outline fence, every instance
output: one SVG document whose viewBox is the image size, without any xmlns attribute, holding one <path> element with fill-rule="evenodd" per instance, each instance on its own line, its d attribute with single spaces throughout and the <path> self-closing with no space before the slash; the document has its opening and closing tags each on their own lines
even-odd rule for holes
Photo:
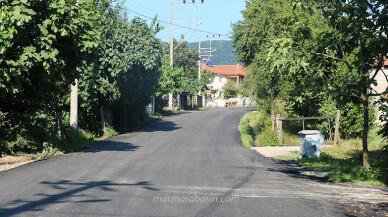
<svg viewBox="0 0 388 217">
<path fill-rule="evenodd" d="M 307 120 L 312 120 L 331 119 L 335 119 L 335 123 L 334 142 L 334 146 L 335 146 L 339 143 L 340 139 L 339 134 L 339 130 L 340 120 L 339 122 L 340 116 L 340 110 L 337 110 L 337 115 L 333 116 L 310 117 L 305 117 L 285 118 L 280 118 L 280 114 L 277 114 L 276 117 L 276 123 L 278 131 L 278 133 L 279 145 L 283 145 L 283 121 L 288 121 L 297 120 L 302 121 L 303 125 L 303 131 L 304 129 L 304 121 Z M 272 111 L 272 130 L 274 127 L 274 114 Z"/>
</svg>

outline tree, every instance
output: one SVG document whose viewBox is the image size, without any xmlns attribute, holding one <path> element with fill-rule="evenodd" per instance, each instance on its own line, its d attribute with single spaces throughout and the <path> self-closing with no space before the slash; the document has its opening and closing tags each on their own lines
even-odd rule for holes
<svg viewBox="0 0 388 217">
<path fill-rule="evenodd" d="M 199 53 L 193 49 L 190 49 L 186 41 L 177 42 L 179 41 L 174 40 L 173 45 L 174 43 L 174 62 L 173 66 L 179 68 L 183 68 L 184 75 L 182 85 L 182 94 L 192 95 L 196 95 L 198 91 L 199 84 L 198 77 L 198 67 Z M 165 48 L 165 53 L 169 52 L 169 43 Z"/>
<path fill-rule="evenodd" d="M 99 46 L 95 50 L 91 58 L 93 61 L 88 62 L 84 70 L 89 72 L 80 81 L 82 101 L 81 104 L 82 108 L 80 120 L 81 125 L 96 132 L 101 132 L 101 129 L 97 123 L 101 120 L 99 109 L 104 109 L 106 113 L 111 114 L 112 122 L 115 128 L 123 132 L 130 128 L 133 128 L 143 120 L 145 115 L 144 108 L 150 101 L 151 96 L 156 92 L 157 82 L 161 74 L 160 70 L 162 54 L 162 43 L 154 36 L 160 29 L 156 21 L 156 17 L 150 28 L 143 20 L 136 18 L 128 22 L 125 16 L 122 16 L 122 10 L 121 5 L 113 4 L 113 1 L 105 0 L 94 6 L 98 10 L 101 17 L 97 27 L 99 35 Z"/>
<path fill-rule="evenodd" d="M 236 97 L 239 91 L 239 87 L 232 81 L 228 79 L 226 84 L 224 85 L 223 89 L 223 93 L 225 98 L 231 98 Z"/>
<path fill-rule="evenodd" d="M 94 37 L 93 22 L 94 13 L 88 9 L 88 4 L 83 4 L 79 7 L 73 4 L 67 3 L 63 0 L 59 1 L 40 0 L 36 1 L 14 1 L 0 0 L 1 11 L 0 24 L 1 37 L 0 42 L 0 102 L 1 100 L 0 111 L 6 121 L 7 126 L 1 128 L 2 143 L 15 140 L 18 135 L 33 141 L 41 145 L 47 134 L 45 129 L 50 127 L 56 113 L 65 109 L 65 101 L 63 100 L 68 93 L 68 88 L 75 78 L 80 77 L 80 72 L 76 70 L 80 65 L 92 48 L 96 46 Z M 7 152 L 12 151 L 3 144 L 0 151 Z M 25 146 L 21 149 L 36 149 Z"/>
<path fill-rule="evenodd" d="M 318 111 L 323 101 L 334 100 L 339 108 L 353 107 L 362 108 L 364 122 L 363 127 L 363 167 L 369 167 L 368 159 L 367 136 L 372 120 L 370 120 L 369 96 L 374 95 L 370 93 L 370 86 L 374 81 L 375 74 L 369 75 L 371 65 L 375 63 L 381 67 L 383 58 L 387 53 L 387 30 L 384 23 L 387 19 L 387 5 L 382 1 L 295 1 L 287 0 L 265 1 L 252 0 L 247 2 L 247 9 L 243 12 L 245 20 L 234 25 L 234 44 L 241 60 L 247 64 L 253 64 L 258 73 L 254 75 L 258 82 L 258 89 L 272 97 L 290 96 L 289 101 L 295 102 L 294 109 L 299 115 Z M 350 112 L 344 116 L 350 121 Z"/>
</svg>

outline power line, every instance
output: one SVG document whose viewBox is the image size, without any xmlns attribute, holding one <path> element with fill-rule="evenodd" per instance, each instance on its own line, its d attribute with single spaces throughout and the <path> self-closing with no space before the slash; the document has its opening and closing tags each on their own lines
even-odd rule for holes
<svg viewBox="0 0 388 217">
<path fill-rule="evenodd" d="M 199 30 L 185 26 L 180 25 L 176 24 L 172 24 L 175 26 L 176 26 L 187 29 L 193 31 L 204 33 L 212 34 L 213 35 L 228 36 L 228 34 L 221 34 L 207 31 L 201 30 Z M 148 16 L 135 11 L 131 10 L 127 8 L 124 9 L 140 16 L 153 20 L 154 18 Z M 158 22 L 167 24 L 171 25 L 171 22 L 164 21 L 162 20 L 156 19 L 157 22 L 158 20 Z"/>
</svg>

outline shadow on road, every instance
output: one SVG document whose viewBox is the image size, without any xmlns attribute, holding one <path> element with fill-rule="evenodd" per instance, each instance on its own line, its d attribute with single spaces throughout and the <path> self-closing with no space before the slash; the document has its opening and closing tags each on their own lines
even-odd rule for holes
<svg viewBox="0 0 388 217">
<path fill-rule="evenodd" d="M 276 168 L 268 168 L 267 171 L 272 172 L 278 172 L 286 174 L 291 177 L 295 178 L 312 180 L 313 181 L 325 183 L 334 183 L 331 181 L 326 177 L 320 177 L 312 176 L 301 174 L 304 170 L 302 169 L 291 165 L 290 162 L 286 161 L 280 161 L 274 163 L 279 166 Z"/>
<path fill-rule="evenodd" d="M 79 152 L 91 152 L 93 153 L 105 151 L 135 151 L 141 147 L 142 146 L 137 146 L 130 143 L 125 142 L 121 142 L 108 140 L 104 140 L 104 141 L 97 142 L 92 145 L 80 150 Z"/>
<path fill-rule="evenodd" d="M 79 194 L 82 192 L 92 189 L 96 188 L 101 191 L 119 191 L 121 187 L 136 186 L 140 186 L 148 190 L 155 191 L 159 191 L 159 189 L 153 188 L 151 183 L 145 181 L 134 183 L 117 183 L 109 181 L 96 181 L 81 183 L 83 182 L 74 182 L 67 180 L 63 180 L 56 182 L 50 182 L 46 181 L 39 183 L 49 188 L 62 191 L 62 192 L 54 194 L 37 194 L 33 196 L 38 199 L 35 200 L 25 200 L 21 199 L 12 201 L 9 206 L 12 206 L 12 208 L 0 208 L 0 216 L 8 216 L 19 215 L 26 212 L 31 211 L 41 211 L 47 206 L 51 204 L 68 203 L 102 203 L 111 201 L 111 199 L 91 199 L 85 194 Z"/>
<path fill-rule="evenodd" d="M 180 127 L 179 127 L 173 122 L 164 120 L 160 118 L 152 120 L 151 121 L 147 123 L 141 131 L 144 132 L 150 132 L 163 131 L 167 132 L 168 131 L 172 131 L 177 130 L 182 128 Z"/>
</svg>

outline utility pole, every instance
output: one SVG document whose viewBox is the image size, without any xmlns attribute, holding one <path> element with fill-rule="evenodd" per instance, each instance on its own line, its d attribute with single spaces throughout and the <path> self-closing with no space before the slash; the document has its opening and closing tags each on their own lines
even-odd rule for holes
<svg viewBox="0 0 388 217">
<path fill-rule="evenodd" d="M 198 68 L 198 74 L 199 88 L 198 95 L 202 96 L 201 95 L 201 42 L 199 37 L 198 48 L 199 53 Z"/>
<path fill-rule="evenodd" d="M 77 124 L 78 114 L 78 79 L 75 79 L 74 84 L 75 85 L 71 85 L 71 92 L 70 109 L 70 126 L 76 129 L 78 128 L 78 122 Z"/>
<path fill-rule="evenodd" d="M 193 3 L 188 3 L 186 4 L 186 0 L 183 0 L 183 4 L 171 4 L 171 22 L 170 41 L 170 64 L 171 68 L 173 68 L 173 64 L 174 56 L 173 52 L 174 50 L 174 44 L 173 46 L 174 38 L 173 34 L 174 28 L 173 30 L 174 14 L 174 5 L 195 5 L 199 5 L 204 3 L 204 0 L 201 0 L 201 3 L 195 3 L 195 0 L 192 0 Z M 172 93 L 169 93 L 169 102 L 168 107 L 172 109 L 173 100 L 173 96 Z M 178 107 L 180 107 L 180 102 L 178 101 Z M 179 99 L 178 100 L 180 100 L 180 96 L 178 94 Z"/>
<path fill-rule="evenodd" d="M 174 4 L 171 4 L 171 24 L 170 41 L 170 61 L 171 71 L 173 68 L 173 58 L 174 60 L 173 53 L 173 38 L 174 40 L 173 33 L 173 24 L 174 8 Z M 169 98 L 168 105 L 169 109 L 171 109 L 172 111 L 173 97 L 172 93 L 169 93 Z"/>
<path fill-rule="evenodd" d="M 70 108 L 70 126 L 76 129 L 78 128 L 78 79 L 75 79 L 74 84 L 75 85 L 71 85 L 71 91 Z M 79 1 L 81 0 L 77 0 L 76 4 L 77 8 L 79 5 Z M 78 66 L 76 70 L 78 71 Z"/>
</svg>

